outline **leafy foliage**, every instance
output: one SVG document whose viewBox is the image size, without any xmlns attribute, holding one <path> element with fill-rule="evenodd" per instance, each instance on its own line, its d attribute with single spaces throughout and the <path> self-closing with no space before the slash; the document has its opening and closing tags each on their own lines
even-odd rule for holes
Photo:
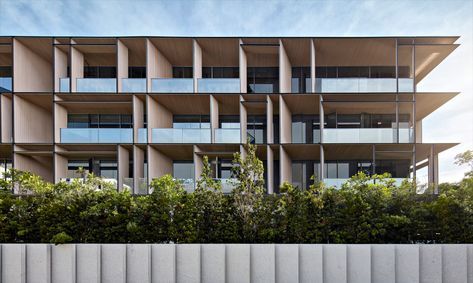
<svg viewBox="0 0 473 283">
<path fill-rule="evenodd" d="M 245 156 L 235 153 L 233 175 L 236 187 L 231 194 L 223 194 L 220 183 L 212 178 L 212 171 L 207 158 L 203 160 L 202 172 L 194 192 L 186 193 L 181 184 L 169 175 L 154 180 L 150 185 L 151 195 L 135 196 L 126 191 L 118 192 L 115 187 L 95 176 L 89 175 L 69 183 L 49 184 L 31 173 L 12 170 L 0 182 L 0 242 L 105 243 L 149 242 L 168 243 L 215 243 L 219 242 L 260 243 L 274 242 L 279 243 L 473 243 L 473 175 L 468 172 L 460 183 L 439 185 L 440 194 L 436 196 L 429 193 L 417 194 L 412 183 L 406 182 L 397 187 L 388 174 L 370 176 L 360 173 L 352 178 L 338 190 L 315 181 L 307 191 L 288 183 L 282 184 L 280 195 L 264 195 L 263 163 L 256 158 L 256 147 L 248 144 Z M 461 155 L 458 163 L 470 162 L 467 155 Z M 12 190 L 21 193 L 13 195 Z"/>
</svg>

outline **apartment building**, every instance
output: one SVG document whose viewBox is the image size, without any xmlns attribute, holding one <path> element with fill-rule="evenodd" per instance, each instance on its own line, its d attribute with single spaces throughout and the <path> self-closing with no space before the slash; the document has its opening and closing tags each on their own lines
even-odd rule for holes
<svg viewBox="0 0 473 283">
<path fill-rule="evenodd" d="M 396 181 L 417 177 L 415 172 L 427 167 L 429 184 L 438 185 L 438 154 L 456 145 L 449 143 L 422 143 L 422 120 L 459 93 L 455 92 L 417 92 L 416 86 L 458 46 L 456 37 L 372 37 L 368 38 L 304 37 L 259 38 L 249 37 L 194 38 L 186 37 L 0 37 L 0 156 L 2 170 L 12 167 L 33 172 L 52 182 L 80 177 L 76 170 L 81 167 L 116 183 L 118 189 L 129 189 L 138 194 L 148 192 L 147 184 L 154 178 L 169 174 L 183 181 L 186 190 L 194 190 L 195 179 L 201 174 L 203 156 L 208 156 L 214 170 L 214 177 L 220 180 L 225 191 L 231 191 L 231 160 L 233 152 L 244 151 L 243 145 L 247 140 L 258 145 L 257 155 L 264 162 L 267 193 L 277 193 L 280 184 L 286 180 L 304 188 L 309 187 L 311 175 L 329 185 L 339 185 L 359 170 L 369 174 L 389 172 Z"/>
</svg>

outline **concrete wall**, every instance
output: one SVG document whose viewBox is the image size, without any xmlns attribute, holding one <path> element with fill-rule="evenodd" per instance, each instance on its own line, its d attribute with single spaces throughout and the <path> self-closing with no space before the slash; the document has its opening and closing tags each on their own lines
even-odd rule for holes
<svg viewBox="0 0 473 283">
<path fill-rule="evenodd" d="M 34 244 L 1 244 L 0 249 L 0 283 L 19 282 L 104 282 L 270 282 L 312 282 L 316 283 L 349 282 L 424 282 L 473 283 L 473 244 L 467 245 L 324 245 L 272 244 L 183 244 L 179 245 L 165 244 L 76 244 L 66 245 Z"/>
</svg>

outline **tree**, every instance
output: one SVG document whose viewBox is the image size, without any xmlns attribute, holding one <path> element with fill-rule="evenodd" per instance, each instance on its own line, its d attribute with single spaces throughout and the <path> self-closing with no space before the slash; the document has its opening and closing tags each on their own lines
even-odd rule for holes
<svg viewBox="0 0 473 283">
<path fill-rule="evenodd" d="M 467 150 L 466 152 L 460 153 L 455 156 L 455 164 L 460 165 L 458 166 L 467 165 L 470 167 L 470 171 L 466 172 L 465 175 L 465 176 L 469 177 L 467 176 L 473 177 L 473 150 Z"/>
<path fill-rule="evenodd" d="M 242 232 L 242 238 L 246 241 L 251 242 L 256 240 L 258 229 L 264 215 L 261 215 L 263 205 L 264 189 L 264 169 L 262 161 L 257 158 L 256 153 L 257 146 L 247 143 L 244 147 L 247 153 L 244 158 L 239 152 L 234 153 L 232 173 L 232 177 L 236 179 L 232 193 L 233 204 L 235 208 L 235 212 L 240 221 Z"/>
</svg>

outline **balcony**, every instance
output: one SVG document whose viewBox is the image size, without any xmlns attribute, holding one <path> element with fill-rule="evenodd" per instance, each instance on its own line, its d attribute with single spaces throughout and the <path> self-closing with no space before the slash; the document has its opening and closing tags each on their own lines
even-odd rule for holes
<svg viewBox="0 0 473 283">
<path fill-rule="evenodd" d="M 318 78 L 316 81 L 316 92 L 319 93 L 375 93 L 396 92 L 396 79 L 390 78 Z M 399 78 L 399 92 L 413 92 L 413 79 L 405 78 Z"/>
<path fill-rule="evenodd" d="M 163 143 L 168 144 L 177 143 L 175 144 L 187 143 L 191 144 L 196 143 L 211 143 L 211 131 L 210 129 L 174 128 L 153 128 L 152 131 L 152 143 Z"/>
<path fill-rule="evenodd" d="M 12 78 L 10 77 L 0 77 L 0 93 L 3 92 L 11 92 L 12 90 Z"/>
<path fill-rule="evenodd" d="M 203 78 L 198 80 L 197 84 L 199 93 L 240 93 L 240 79 L 236 78 Z"/>
<path fill-rule="evenodd" d="M 61 143 L 79 143 L 83 144 L 90 143 L 92 144 L 97 143 L 133 143 L 133 128 L 127 128 L 123 129 L 121 128 L 60 128 L 60 139 Z"/>
<path fill-rule="evenodd" d="M 143 195 L 148 194 L 148 183 L 147 178 L 137 178 L 137 187 L 134 193 L 137 194 Z"/>
<path fill-rule="evenodd" d="M 117 88 L 116 82 L 117 82 L 115 78 L 78 78 L 77 81 L 77 88 L 76 92 L 88 92 L 113 93 L 117 92 L 116 86 Z"/>
<path fill-rule="evenodd" d="M 153 78 L 151 82 L 151 92 L 156 93 L 194 93 L 194 82 L 192 78 Z"/>
<path fill-rule="evenodd" d="M 122 91 L 120 92 L 131 93 L 146 93 L 146 78 L 125 78 L 123 79 L 122 80 Z"/>
<path fill-rule="evenodd" d="M 396 136 L 397 130 L 392 128 L 365 128 L 343 129 L 323 129 L 323 143 L 397 143 Z M 408 143 L 412 142 L 413 138 L 411 129 L 399 129 L 399 143 Z"/>
<path fill-rule="evenodd" d="M 60 78 L 59 81 L 59 92 L 70 92 L 70 78 Z"/>
<path fill-rule="evenodd" d="M 216 128 L 214 132 L 215 136 L 215 143 L 220 143 L 237 144 L 241 143 L 241 139 L 240 128 L 218 128 L 217 130 Z"/>
<path fill-rule="evenodd" d="M 137 139 L 137 143 L 147 143 L 147 137 L 148 135 L 147 128 L 139 128 L 138 131 Z"/>
</svg>

